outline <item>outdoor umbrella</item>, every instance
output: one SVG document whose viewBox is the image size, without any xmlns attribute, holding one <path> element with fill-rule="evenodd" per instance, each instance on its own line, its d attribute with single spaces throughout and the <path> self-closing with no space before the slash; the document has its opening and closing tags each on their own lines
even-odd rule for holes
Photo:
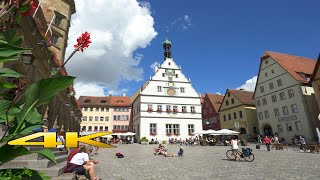
<svg viewBox="0 0 320 180">
<path fill-rule="evenodd" d="M 131 132 L 127 132 L 122 135 L 127 136 L 132 136 L 136 134 L 136 133 Z"/>
<path fill-rule="evenodd" d="M 192 133 L 193 134 L 197 134 L 201 135 L 204 134 L 208 134 L 207 131 L 203 130 L 200 131 Z"/>
<path fill-rule="evenodd" d="M 206 131 L 208 133 L 206 134 L 215 135 L 219 135 L 218 131 L 210 129 Z"/>
<path fill-rule="evenodd" d="M 217 134 L 224 135 L 236 135 L 240 133 L 238 132 L 227 129 L 221 129 L 223 130 L 219 130 L 218 129 Z"/>
</svg>

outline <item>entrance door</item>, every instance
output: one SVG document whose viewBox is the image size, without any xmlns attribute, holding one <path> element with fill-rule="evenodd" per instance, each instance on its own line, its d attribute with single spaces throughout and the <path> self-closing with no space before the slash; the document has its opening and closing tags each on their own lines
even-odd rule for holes
<svg viewBox="0 0 320 180">
<path fill-rule="evenodd" d="M 269 124 L 265 124 L 263 128 L 264 132 L 265 137 L 266 136 L 268 136 L 272 135 L 272 128 Z"/>
</svg>

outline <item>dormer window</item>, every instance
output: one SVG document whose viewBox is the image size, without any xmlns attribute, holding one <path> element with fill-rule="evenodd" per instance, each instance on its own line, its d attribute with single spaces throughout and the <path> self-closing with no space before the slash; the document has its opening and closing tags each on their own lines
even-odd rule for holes
<svg viewBox="0 0 320 180">
<path fill-rule="evenodd" d="M 104 104 L 108 102 L 105 100 L 101 100 L 101 102 L 99 103 Z"/>
<path fill-rule="evenodd" d="M 168 62 L 169 67 L 171 64 L 171 62 Z"/>
<path fill-rule="evenodd" d="M 120 101 L 122 103 L 124 101 L 121 100 L 116 101 L 119 103 Z"/>
<path fill-rule="evenodd" d="M 91 101 L 88 99 L 83 102 L 85 103 L 89 103 Z"/>
</svg>

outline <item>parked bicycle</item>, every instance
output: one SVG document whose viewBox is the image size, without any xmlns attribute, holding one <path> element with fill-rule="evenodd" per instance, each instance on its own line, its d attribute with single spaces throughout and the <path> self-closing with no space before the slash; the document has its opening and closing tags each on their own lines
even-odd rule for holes
<svg viewBox="0 0 320 180">
<path fill-rule="evenodd" d="M 252 153 L 252 149 L 250 148 L 242 148 L 242 152 L 238 150 L 236 152 L 239 156 L 240 157 L 244 159 L 246 160 L 244 161 L 252 162 L 255 158 L 254 154 Z M 233 153 L 233 150 L 229 150 L 226 152 L 226 156 L 230 159 L 235 159 L 235 157 Z"/>
</svg>

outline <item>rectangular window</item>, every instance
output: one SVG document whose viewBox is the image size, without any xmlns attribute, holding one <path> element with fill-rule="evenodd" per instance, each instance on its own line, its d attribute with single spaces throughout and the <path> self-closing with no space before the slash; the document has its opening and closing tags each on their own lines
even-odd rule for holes
<svg viewBox="0 0 320 180">
<path fill-rule="evenodd" d="M 162 86 L 157 86 L 158 92 L 162 92 Z"/>
<path fill-rule="evenodd" d="M 101 116 L 100 119 L 100 121 L 104 121 L 104 117 Z"/>
<path fill-rule="evenodd" d="M 178 78 L 178 74 L 175 74 L 176 78 Z"/>
<path fill-rule="evenodd" d="M 54 34 L 51 36 L 51 41 L 54 46 L 56 46 L 58 41 L 58 36 Z"/>
<path fill-rule="evenodd" d="M 292 104 L 294 105 L 291 105 L 292 111 L 292 113 L 298 113 L 298 108 L 296 104 Z"/>
<path fill-rule="evenodd" d="M 274 70 L 272 68 L 271 73 L 274 74 Z"/>
<path fill-rule="evenodd" d="M 226 115 L 223 115 L 224 119 L 225 122 L 226 120 Z"/>
<path fill-rule="evenodd" d="M 185 93 L 185 88 L 184 87 L 180 87 L 180 93 Z"/>
<path fill-rule="evenodd" d="M 62 19 L 62 18 L 56 15 L 55 18 L 54 23 L 56 26 L 60 26 Z"/>
<path fill-rule="evenodd" d="M 191 135 L 194 133 L 194 124 L 188 124 L 188 134 Z"/>
<path fill-rule="evenodd" d="M 99 131 L 103 131 L 103 126 L 99 126 Z"/>
<path fill-rule="evenodd" d="M 165 73 L 162 73 L 162 77 L 165 77 Z"/>
<path fill-rule="evenodd" d="M 94 126 L 94 131 L 98 131 L 98 126 Z"/>
<path fill-rule="evenodd" d="M 152 105 L 153 104 L 148 104 L 148 111 L 152 111 L 153 110 Z"/>
<path fill-rule="evenodd" d="M 262 85 L 260 88 L 260 92 L 263 93 L 264 93 L 264 87 Z"/>
<path fill-rule="evenodd" d="M 156 135 L 157 133 L 157 124 L 150 124 L 150 135 Z"/>
<path fill-rule="evenodd" d="M 265 71 L 265 77 L 269 76 L 268 75 L 267 71 L 266 73 Z"/>
<path fill-rule="evenodd" d="M 265 118 L 268 119 L 269 117 L 269 111 L 267 110 L 265 111 L 264 112 Z"/>
<path fill-rule="evenodd" d="M 90 107 L 90 111 L 93 111 L 93 107 Z"/>
<path fill-rule="evenodd" d="M 113 120 L 117 120 L 117 116 L 115 114 Z"/>
<path fill-rule="evenodd" d="M 178 107 L 177 106 L 173 106 L 173 111 L 176 112 L 178 111 Z"/>
<path fill-rule="evenodd" d="M 273 82 L 270 82 L 269 85 L 270 90 L 274 89 L 274 87 Z"/>
<path fill-rule="evenodd" d="M 104 131 L 108 131 L 108 126 L 105 126 L 104 129 Z"/>
<path fill-rule="evenodd" d="M 182 112 L 187 112 L 186 106 L 182 106 Z"/>
<path fill-rule="evenodd" d="M 103 112 L 104 112 L 104 108 L 101 108 L 100 111 Z"/>
<path fill-rule="evenodd" d="M 88 108 L 86 107 L 85 106 L 84 111 L 88 111 Z"/>
<path fill-rule="evenodd" d="M 291 122 L 287 123 L 286 122 L 287 131 L 290 132 L 293 130 L 292 127 L 292 126 Z"/>
<path fill-rule="evenodd" d="M 92 131 L 92 126 L 88 126 L 88 131 Z"/>
<path fill-rule="evenodd" d="M 83 116 L 83 121 L 87 121 L 87 116 Z"/>
<path fill-rule="evenodd" d="M 298 131 L 302 131 L 303 129 L 302 130 L 302 125 L 300 121 L 296 121 L 298 122 L 295 122 L 296 130 Z"/>
<path fill-rule="evenodd" d="M 284 115 L 288 115 L 289 114 L 287 106 L 283 106 L 285 107 L 282 107 L 283 113 Z"/>
<path fill-rule="evenodd" d="M 277 98 L 276 95 L 272 95 L 272 102 L 277 102 Z"/>
<path fill-rule="evenodd" d="M 89 121 L 93 121 L 93 116 L 89 116 Z"/>
<path fill-rule="evenodd" d="M 157 105 L 157 111 L 162 111 L 162 105 Z"/>
<path fill-rule="evenodd" d="M 99 111 L 99 108 L 95 108 L 95 111 Z"/>
<path fill-rule="evenodd" d="M 228 107 L 229 103 L 228 100 L 226 100 L 226 104 Z"/>
<path fill-rule="evenodd" d="M 86 126 L 81 126 L 81 130 L 84 131 L 86 131 Z"/>
<path fill-rule="evenodd" d="M 277 124 L 278 131 L 279 133 L 283 133 L 283 129 L 281 124 Z"/>
<path fill-rule="evenodd" d="M 228 115 L 228 119 L 231 120 L 231 114 L 229 113 Z"/>
<path fill-rule="evenodd" d="M 260 107 L 261 105 L 261 101 L 259 100 L 257 100 L 257 106 Z"/>
<path fill-rule="evenodd" d="M 109 117 L 105 117 L 105 121 L 109 121 Z"/>
<path fill-rule="evenodd" d="M 268 60 L 263 61 L 266 63 L 264 64 L 268 64 Z"/>
<path fill-rule="evenodd" d="M 280 98 L 281 100 L 285 100 L 286 99 L 285 94 L 286 93 L 282 92 L 280 94 Z"/>
<path fill-rule="evenodd" d="M 234 114 L 234 119 L 237 119 L 237 116 L 235 111 Z"/>
<path fill-rule="evenodd" d="M 275 108 L 274 111 L 275 117 L 279 117 L 280 115 L 279 109 L 277 108 Z"/>
<path fill-rule="evenodd" d="M 231 104 L 234 104 L 234 98 L 231 99 Z"/>
<path fill-rule="evenodd" d="M 166 124 L 166 133 L 168 134 L 172 134 L 172 124 Z"/>
<path fill-rule="evenodd" d="M 259 112 L 259 120 L 263 120 L 263 113 L 261 112 Z"/>
<path fill-rule="evenodd" d="M 180 133 L 179 124 L 173 124 L 173 131 L 174 135 L 180 135 Z"/>
<path fill-rule="evenodd" d="M 265 105 L 267 105 L 267 101 L 266 98 L 263 98 L 262 100 L 262 104 Z"/>
<path fill-rule="evenodd" d="M 106 112 L 109 112 L 109 108 L 106 108 Z"/>
<path fill-rule="evenodd" d="M 294 93 L 293 89 L 292 89 L 288 90 L 289 99 L 290 98 L 294 97 Z"/>
<path fill-rule="evenodd" d="M 195 110 L 195 106 L 191 106 L 191 112 L 193 113 L 197 112 Z"/>
<path fill-rule="evenodd" d="M 97 116 L 95 116 L 95 121 L 98 121 L 99 119 L 99 117 Z"/>
<path fill-rule="evenodd" d="M 243 116 L 242 111 L 239 111 L 239 114 L 240 120 Z"/>
<path fill-rule="evenodd" d="M 282 82 L 281 79 L 278 79 L 277 82 L 278 87 L 282 86 Z"/>
</svg>

